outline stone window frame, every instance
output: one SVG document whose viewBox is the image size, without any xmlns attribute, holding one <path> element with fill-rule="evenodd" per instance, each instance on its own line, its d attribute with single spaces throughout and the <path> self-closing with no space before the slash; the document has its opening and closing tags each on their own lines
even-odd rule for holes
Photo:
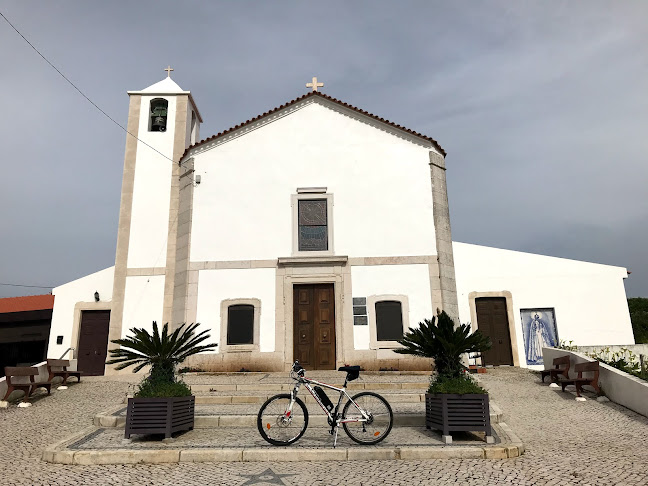
<svg viewBox="0 0 648 486">
<path fill-rule="evenodd" d="M 369 325 L 370 339 L 370 349 L 395 349 L 403 347 L 396 341 L 377 341 L 377 326 L 375 306 L 377 302 L 384 301 L 397 301 L 401 303 L 403 334 L 409 330 L 409 301 L 407 295 L 399 294 L 382 294 L 380 295 L 373 295 L 367 296 L 367 308 Z"/>
<path fill-rule="evenodd" d="M 220 340 L 218 346 L 220 352 L 247 352 L 260 350 L 260 328 L 261 300 L 257 298 L 237 298 L 235 299 L 226 299 L 221 302 L 221 313 Z M 249 344 L 231 345 L 227 344 L 228 314 L 228 308 L 233 305 L 252 305 L 254 308 L 253 333 L 253 343 Z"/>
<path fill-rule="evenodd" d="M 326 188 L 298 188 L 297 193 L 291 195 L 292 219 L 292 251 L 291 256 L 334 256 L 333 235 L 333 207 L 334 205 L 332 193 L 328 193 Z M 327 203 L 327 250 L 299 251 L 299 227 L 298 202 L 301 200 L 319 200 L 324 198 Z"/>
<path fill-rule="evenodd" d="M 148 128 L 147 133 L 165 133 L 167 128 L 169 124 L 169 99 L 162 97 L 155 97 L 149 100 L 148 113 Z M 165 131 L 156 131 L 152 130 L 153 126 L 153 122 L 152 118 L 153 112 L 153 103 L 158 101 L 162 101 L 166 102 L 166 111 L 167 113 L 165 117 Z"/>
</svg>

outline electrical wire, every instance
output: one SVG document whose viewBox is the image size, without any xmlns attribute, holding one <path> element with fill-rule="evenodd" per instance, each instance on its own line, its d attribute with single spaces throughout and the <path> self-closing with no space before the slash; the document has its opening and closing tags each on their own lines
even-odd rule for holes
<svg viewBox="0 0 648 486">
<path fill-rule="evenodd" d="M 0 285 L 4 286 L 19 287 L 36 288 L 51 289 L 54 287 L 52 286 L 42 286 L 30 285 L 26 285 L 7 283 L 0 283 Z"/>
<path fill-rule="evenodd" d="M 66 81 L 80 94 L 90 103 L 106 117 L 125 132 L 163 157 L 174 163 L 173 159 L 165 155 L 154 147 L 138 138 L 138 137 L 130 132 L 123 126 L 109 115 L 94 102 L 84 93 L 50 61 L 16 28 L 2 12 L 0 12 L 0 16 L 12 27 L 14 31 L 20 35 L 27 44 L 44 60 Z"/>
</svg>

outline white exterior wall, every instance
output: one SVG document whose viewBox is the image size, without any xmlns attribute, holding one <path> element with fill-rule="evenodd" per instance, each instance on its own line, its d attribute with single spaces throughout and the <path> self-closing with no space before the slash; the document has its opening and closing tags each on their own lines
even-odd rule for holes
<svg viewBox="0 0 648 486">
<path fill-rule="evenodd" d="M 131 222 L 127 264 L 129 268 L 163 267 L 166 263 L 166 255 L 169 215 L 172 162 L 142 143 L 145 142 L 172 159 L 176 111 L 176 97 L 160 95 L 156 96 L 141 96 L 141 102 L 138 137 L 142 142 L 137 142 L 137 160 L 135 168 Z M 149 132 L 150 101 L 156 98 L 162 98 L 168 100 L 167 132 Z"/>
<path fill-rule="evenodd" d="M 291 255 L 293 228 L 291 198 L 298 187 L 326 187 L 333 196 L 333 215 L 328 217 L 334 228 L 334 254 L 352 256 L 403 256 L 436 254 L 429 162 L 429 149 L 343 115 L 317 103 L 311 103 L 300 110 L 216 147 L 194 155 L 196 174 L 202 175 L 202 182 L 194 191 L 190 261 L 206 261 L 272 259 Z"/>
<path fill-rule="evenodd" d="M 122 326 L 122 339 L 130 334 L 129 330 L 134 327 L 143 328 L 152 331 L 152 322 L 156 321 L 160 329 L 165 322 L 162 322 L 163 314 L 164 284 L 165 277 L 162 275 L 157 276 L 130 276 L 126 278 L 126 282 Z"/>
<path fill-rule="evenodd" d="M 95 291 L 99 292 L 101 301 L 112 301 L 112 295 L 114 271 L 114 267 L 108 268 L 54 288 L 52 292 L 55 297 L 51 323 L 50 336 L 48 350 L 48 358 L 58 359 L 72 345 L 71 341 L 74 322 L 74 310 L 77 302 L 94 302 L 94 295 Z M 55 340 L 58 335 L 63 335 L 63 343 L 58 345 Z"/>
<path fill-rule="evenodd" d="M 374 295 L 394 294 L 407 296 L 409 307 L 409 322 L 410 328 L 415 327 L 425 318 L 431 318 L 433 314 L 430 284 L 429 269 L 427 264 L 413 264 L 409 265 L 351 266 L 352 286 L 352 297 L 368 297 Z M 367 326 L 354 326 L 352 321 L 344 324 L 353 326 L 354 333 L 354 346 L 355 350 L 369 349 L 370 345 L 369 327 L 372 323 Z"/>
<path fill-rule="evenodd" d="M 573 341 L 575 345 L 600 345 L 633 344 L 634 340 L 623 280 L 628 275 L 625 268 L 578 261 L 454 242 L 453 246 L 460 318 L 463 323 L 471 321 L 468 295 L 472 292 L 487 292 L 506 291 L 511 292 L 520 365 L 526 367 L 520 309 L 537 308 L 554 308 L 559 340 Z"/>
<path fill-rule="evenodd" d="M 220 347 L 221 325 L 221 301 L 228 299 L 242 299 L 253 298 L 261 300 L 260 321 L 260 352 L 270 352 L 275 350 L 275 304 L 276 294 L 275 290 L 276 278 L 276 272 L 274 268 L 262 268 L 260 269 L 238 269 L 204 270 L 199 271 L 197 308 L 197 321 L 203 325 L 202 329 L 207 328 L 211 330 L 209 342 L 216 342 Z M 215 351 L 219 353 L 219 346 Z"/>
</svg>

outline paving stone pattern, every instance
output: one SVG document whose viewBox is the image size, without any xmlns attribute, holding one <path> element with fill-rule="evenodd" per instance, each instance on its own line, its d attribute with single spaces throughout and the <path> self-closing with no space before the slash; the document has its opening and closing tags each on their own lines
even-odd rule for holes
<svg viewBox="0 0 648 486">
<path fill-rule="evenodd" d="M 409 485 L 430 484 L 495 485 L 647 485 L 648 478 L 648 419 L 612 403 L 597 403 L 589 394 L 587 402 L 576 402 L 572 393 L 562 393 L 540 383 L 536 374 L 517 368 L 500 368 L 491 370 L 480 378 L 504 412 L 506 422 L 525 443 L 526 451 L 523 457 L 503 460 L 356 461 L 351 462 L 269 463 L 186 463 L 170 465 L 71 466 L 41 462 L 40 458 L 44 448 L 77 432 L 91 424 L 94 415 L 118 404 L 129 388 L 128 377 L 107 383 L 107 379 L 86 380 L 63 391 L 54 391 L 51 397 L 33 400 L 34 406 L 20 409 L 13 405 L 0 411 L 0 456 L 2 460 L 2 485 L 125 485 L 130 484 L 193 485 L 216 484 L 231 485 L 256 484 L 263 485 L 280 483 L 263 481 L 267 468 L 277 475 L 292 474 L 281 478 L 284 485 Z M 216 383 L 215 377 L 195 377 L 203 383 Z"/>
<path fill-rule="evenodd" d="M 67 447 L 73 450 L 104 450 L 129 448 L 129 450 L 154 449 L 220 448 L 235 447 L 239 448 L 268 447 L 268 443 L 262 438 L 256 428 L 197 428 L 168 442 L 152 441 L 144 436 L 136 435 L 130 440 L 124 440 L 124 428 L 100 428 Z M 433 445 L 442 446 L 441 434 L 435 431 L 429 431 L 424 427 L 394 427 L 387 438 L 372 448 L 392 448 L 404 445 L 416 447 Z M 330 428 L 309 426 L 295 447 L 320 448 L 332 448 L 333 439 L 329 432 Z M 484 446 L 484 441 L 474 434 L 457 434 L 453 439 L 453 445 L 467 445 Z M 337 444 L 341 448 L 348 447 L 366 449 L 367 447 L 353 442 L 340 427 Z M 494 434 L 497 440 L 498 435 L 495 429 Z"/>
</svg>

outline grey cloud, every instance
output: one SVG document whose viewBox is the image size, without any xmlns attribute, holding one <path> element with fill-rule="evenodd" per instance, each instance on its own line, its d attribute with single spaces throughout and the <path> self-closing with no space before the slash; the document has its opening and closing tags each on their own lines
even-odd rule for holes
<svg viewBox="0 0 648 486">
<path fill-rule="evenodd" d="M 541 2 L 441 2 L 331 1 L 314 6 L 311 2 L 111 2 L 17 3 L 0 0 L 0 8 L 48 57 L 117 121 L 126 124 L 128 90 L 139 90 L 163 78 L 167 63 L 176 69 L 172 77 L 184 88 L 192 91 L 206 122 L 200 132 L 206 137 L 306 93 L 304 85 L 314 74 L 326 83 L 324 92 L 437 139 L 446 150 L 453 237 L 462 241 L 625 266 L 634 271 L 627 283 L 628 294 L 648 296 L 648 270 L 645 263 L 648 167 L 646 163 L 648 114 L 648 23 L 648 3 L 600 1 Z M 0 115 L 3 174 L 0 183 L 1 250 L 0 282 L 57 285 L 113 264 L 125 139 L 125 135 L 88 104 L 0 20 L 0 86 L 4 91 Z M 0 287 L 0 296 L 19 295 L 29 290 Z"/>
</svg>

